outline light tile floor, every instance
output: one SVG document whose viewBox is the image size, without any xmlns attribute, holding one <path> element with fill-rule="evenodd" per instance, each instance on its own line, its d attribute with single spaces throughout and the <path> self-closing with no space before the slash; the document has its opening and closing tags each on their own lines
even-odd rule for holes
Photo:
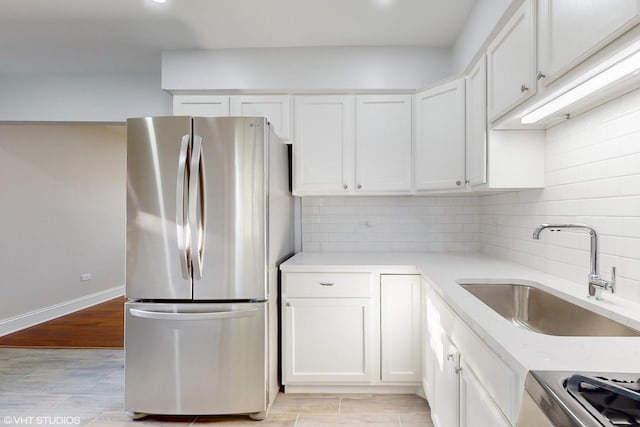
<svg viewBox="0 0 640 427">
<path fill-rule="evenodd" d="M 417 396 L 407 395 L 304 395 L 279 394 L 266 420 L 258 422 L 243 416 L 200 416 L 168 417 L 154 416 L 138 421 L 131 421 L 123 411 L 124 381 L 123 350 L 29 349 L 15 349 L 1 348 L 0 353 L 0 427 L 8 425 L 34 426 L 87 425 L 92 427 L 134 425 L 139 427 L 154 426 L 197 426 L 207 424 L 261 427 L 287 426 L 302 427 L 325 426 L 417 426 L 432 427 L 428 403 Z"/>
</svg>

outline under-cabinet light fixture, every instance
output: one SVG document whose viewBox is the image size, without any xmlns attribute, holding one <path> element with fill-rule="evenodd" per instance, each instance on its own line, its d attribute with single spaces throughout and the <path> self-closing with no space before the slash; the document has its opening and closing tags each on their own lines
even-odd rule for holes
<svg viewBox="0 0 640 427">
<path fill-rule="evenodd" d="M 534 109 L 521 117 L 521 124 L 532 124 L 538 122 L 587 97 L 602 89 L 640 72 L 640 40 L 607 60 L 556 92 L 562 94 L 558 96 L 554 95 L 547 97 L 537 104 Z"/>
</svg>

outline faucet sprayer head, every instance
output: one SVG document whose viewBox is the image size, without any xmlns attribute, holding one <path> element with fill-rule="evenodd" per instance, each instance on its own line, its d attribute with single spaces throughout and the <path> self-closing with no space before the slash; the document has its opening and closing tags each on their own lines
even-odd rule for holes
<svg viewBox="0 0 640 427">
<path fill-rule="evenodd" d="M 532 234 L 532 238 L 536 240 L 539 240 L 540 236 L 540 234 L 544 229 L 549 227 L 549 225 L 547 224 L 541 224 L 534 230 Z"/>
</svg>

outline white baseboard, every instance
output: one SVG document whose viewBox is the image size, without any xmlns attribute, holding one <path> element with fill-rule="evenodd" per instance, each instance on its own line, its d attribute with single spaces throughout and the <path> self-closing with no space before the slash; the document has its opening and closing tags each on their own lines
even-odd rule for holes
<svg viewBox="0 0 640 427">
<path fill-rule="evenodd" d="M 379 384 L 373 385 L 346 385 L 343 384 L 339 385 L 284 385 L 284 393 L 317 394 L 419 394 L 419 386 L 413 385 L 395 386 L 397 385 L 383 385 Z"/>
<path fill-rule="evenodd" d="M 124 295 L 124 286 L 117 287 L 94 293 L 47 307 L 12 317 L 0 320 L 0 336 L 6 335 L 74 312 L 109 300 Z"/>
</svg>

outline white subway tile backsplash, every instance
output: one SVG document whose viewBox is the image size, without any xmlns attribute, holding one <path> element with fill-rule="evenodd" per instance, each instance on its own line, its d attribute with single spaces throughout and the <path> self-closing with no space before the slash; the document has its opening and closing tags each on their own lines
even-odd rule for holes
<svg viewBox="0 0 640 427">
<path fill-rule="evenodd" d="M 413 251 L 480 251 L 481 227 L 480 202 L 478 196 L 452 197 L 307 197 L 302 199 L 302 217 L 303 251 L 390 251 L 394 252 Z"/>
<path fill-rule="evenodd" d="M 617 266 L 619 295 L 640 303 L 640 89 L 573 119 L 569 120 L 547 131 L 545 186 L 544 190 L 532 190 L 480 197 L 481 211 L 482 250 L 576 282 L 586 287 L 586 278 L 589 272 L 589 236 L 584 234 L 544 232 L 538 242 L 530 237 L 536 224 L 573 222 L 591 224 L 600 234 L 600 271 L 608 279 L 612 265 Z"/>
</svg>

